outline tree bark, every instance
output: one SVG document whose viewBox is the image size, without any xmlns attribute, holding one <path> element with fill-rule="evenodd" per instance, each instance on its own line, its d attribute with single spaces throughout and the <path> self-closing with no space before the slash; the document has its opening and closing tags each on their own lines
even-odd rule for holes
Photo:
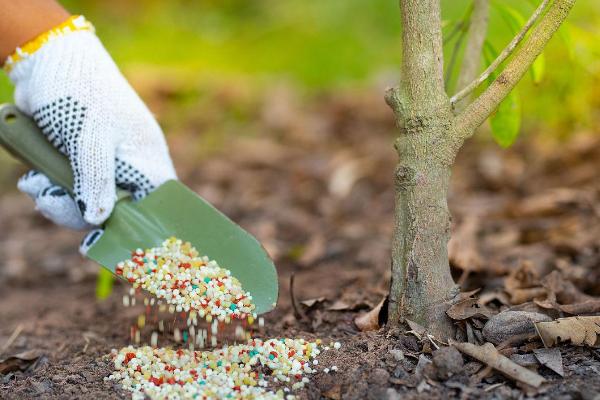
<svg viewBox="0 0 600 400">
<path fill-rule="evenodd" d="M 387 93 L 386 100 L 395 111 L 402 134 L 395 143 L 400 160 L 395 175 L 396 196 L 395 209 L 395 225 L 392 243 L 392 279 L 388 310 L 388 319 L 391 324 L 397 324 L 407 318 L 429 327 L 434 335 L 445 337 L 451 327 L 446 316 L 434 311 L 457 292 L 449 268 L 447 248 L 450 232 L 450 216 L 446 200 L 450 176 L 450 170 L 457 148 L 451 141 L 452 121 L 453 116 L 448 98 L 444 89 L 440 0 L 401 0 L 403 31 L 403 57 L 401 86 Z"/>
<path fill-rule="evenodd" d="M 447 246 L 450 235 L 450 215 L 447 203 L 447 197 L 450 180 L 450 167 L 447 159 L 439 158 L 435 151 L 440 138 L 450 133 L 447 123 L 449 115 L 440 115 L 424 121 L 422 125 L 408 127 L 396 143 L 400 161 L 395 173 L 396 200 L 395 205 L 395 227 L 392 245 L 392 280 L 389 301 L 389 321 L 393 324 L 409 319 L 426 326 L 435 337 L 442 338 L 452 336 L 453 328 L 445 312 L 450 300 L 456 295 L 457 289 L 450 273 Z"/>
</svg>

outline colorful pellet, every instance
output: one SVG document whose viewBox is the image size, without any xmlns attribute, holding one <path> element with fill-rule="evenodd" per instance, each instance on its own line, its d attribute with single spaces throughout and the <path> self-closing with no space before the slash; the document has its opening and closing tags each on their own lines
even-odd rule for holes
<svg viewBox="0 0 600 400">
<path fill-rule="evenodd" d="M 191 245 L 175 238 L 170 238 L 157 248 L 133 251 L 131 259 L 117 264 L 116 273 L 128 280 L 134 286 L 123 298 L 123 306 L 135 306 L 135 294 L 142 288 L 158 298 L 144 299 L 145 313 L 138 316 L 137 323 L 131 327 L 131 340 L 140 345 L 140 332 L 146 325 L 151 332 L 150 346 L 126 347 L 112 352 L 115 372 L 106 379 L 120 383 L 123 388 L 131 392 L 134 400 L 147 399 L 294 399 L 290 391 L 302 388 L 309 380 L 305 375 L 316 373 L 317 357 L 323 349 L 341 348 L 337 342 L 322 348 L 320 339 L 310 343 L 302 339 L 250 339 L 251 334 L 244 329 L 258 321 L 258 327 L 263 329 L 265 320 L 257 317 L 251 295 L 243 290 L 239 281 L 215 262 L 199 255 Z M 242 320 L 235 328 L 235 340 L 245 343 L 217 348 L 220 326 Z M 168 332 L 173 332 L 172 338 L 182 349 L 158 348 L 159 333 L 163 335 Z M 167 322 L 152 316 L 148 309 L 156 304 L 159 313 L 167 312 L 174 314 Z M 203 348 L 208 345 L 214 349 L 206 351 L 194 351 L 196 347 Z M 178 321 L 188 323 L 182 330 L 176 325 Z M 327 374 L 338 369 L 333 366 L 324 370 Z M 198 325 L 198 318 L 206 320 L 204 327 Z"/>
<path fill-rule="evenodd" d="M 300 389 L 308 380 L 304 375 L 316 372 L 317 357 L 321 351 L 318 342 L 308 342 L 302 339 L 270 339 L 265 341 L 258 339 L 251 339 L 246 344 L 229 346 L 209 351 L 195 351 L 154 348 L 148 346 L 136 348 L 130 346 L 112 353 L 116 371 L 106 379 L 121 382 L 124 389 L 131 391 L 134 400 L 147 398 L 156 399 L 275 399 L 292 398 L 281 390 L 275 392 L 269 389 L 276 384 L 287 384 L 294 382 L 291 389 Z M 268 375 L 263 374 L 266 370 L 271 371 Z"/>
<path fill-rule="evenodd" d="M 134 297 L 135 289 L 140 288 L 167 302 L 171 313 L 178 312 L 194 313 L 189 322 L 193 323 L 197 315 L 209 322 L 216 320 L 223 322 L 239 319 L 255 318 L 255 306 L 252 302 L 252 296 L 243 290 L 240 282 L 226 269 L 220 267 L 217 262 L 199 254 L 191 244 L 175 238 L 171 238 L 163 242 L 162 246 L 146 250 L 138 249 L 132 253 L 131 259 L 119 263 L 116 267 L 116 273 L 129 281 L 133 286 L 130 295 Z M 135 297 L 123 299 L 124 306 L 135 305 Z"/>
</svg>

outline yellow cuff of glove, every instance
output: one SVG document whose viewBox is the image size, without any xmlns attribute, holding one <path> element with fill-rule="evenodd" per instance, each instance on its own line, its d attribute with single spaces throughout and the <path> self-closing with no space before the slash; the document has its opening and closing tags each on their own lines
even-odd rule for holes
<svg viewBox="0 0 600 400">
<path fill-rule="evenodd" d="M 69 34 L 69 33 L 83 30 L 94 31 L 94 27 L 84 16 L 78 15 L 69 17 L 66 21 L 33 39 L 15 50 L 5 61 L 4 68 L 6 72 L 10 72 L 15 65 L 22 60 L 29 57 L 41 48 L 45 44 L 59 37 Z"/>
</svg>

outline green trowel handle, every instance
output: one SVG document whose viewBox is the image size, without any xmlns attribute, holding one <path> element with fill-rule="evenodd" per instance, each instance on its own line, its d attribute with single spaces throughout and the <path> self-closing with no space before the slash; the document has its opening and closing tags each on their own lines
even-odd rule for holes
<svg viewBox="0 0 600 400">
<path fill-rule="evenodd" d="M 53 183 L 63 187 L 72 195 L 73 187 L 73 175 L 69 160 L 54 147 L 45 137 L 34 121 L 22 113 L 13 104 L 2 104 L 0 108 L 0 143 L 6 150 L 32 168 L 47 175 Z M 127 192 L 118 189 L 117 198 L 121 199 L 128 196 Z"/>
<path fill-rule="evenodd" d="M 72 193 L 73 187 L 73 176 L 69 160 L 62 154 L 48 141 L 34 122 L 18 110 L 13 104 L 2 104 L 0 108 L 0 144 L 10 153 L 30 167 L 47 175 L 52 182 L 65 188 Z"/>
</svg>

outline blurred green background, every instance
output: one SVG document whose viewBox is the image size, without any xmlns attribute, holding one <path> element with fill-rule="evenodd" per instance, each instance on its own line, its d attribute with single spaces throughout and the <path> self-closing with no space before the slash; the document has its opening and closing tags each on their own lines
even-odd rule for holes
<svg viewBox="0 0 600 400">
<path fill-rule="evenodd" d="M 385 86 L 396 82 L 399 70 L 401 30 L 397 0 L 170 0 L 66 0 L 62 3 L 73 13 L 84 14 L 95 23 L 98 34 L 127 76 L 156 113 L 168 134 L 173 135 L 192 118 L 195 129 L 202 130 L 205 147 L 218 146 L 220 131 L 232 120 L 240 130 L 254 119 L 253 97 L 269 96 L 269 89 L 281 85 L 292 88 L 306 102 L 325 93 L 350 92 L 357 96 L 375 91 L 382 92 Z M 545 51 L 544 73 L 536 82 L 528 76 L 518 87 L 522 100 L 523 131 L 562 136 L 576 129 L 591 129 L 598 119 L 600 63 L 599 58 L 600 2 L 582 0 L 577 3 L 567 26 L 562 28 Z M 493 0 L 488 45 L 499 51 L 512 38 L 516 13 L 527 19 L 539 1 L 511 0 Z M 449 36 L 468 12 L 471 0 L 443 0 L 444 33 Z M 452 59 L 452 53 L 458 48 L 457 61 L 449 75 L 449 88 L 453 86 L 453 77 L 460 66 L 460 47 L 455 44 L 461 36 L 455 34 L 445 47 L 447 61 Z M 3 75 L 0 82 L 0 101 L 11 101 L 12 87 Z M 233 98 L 224 108 L 214 105 L 215 96 L 229 96 Z M 12 169 L 0 168 L 0 185 Z M 0 166 L 7 163 L 7 155 L 0 153 Z"/>
</svg>

